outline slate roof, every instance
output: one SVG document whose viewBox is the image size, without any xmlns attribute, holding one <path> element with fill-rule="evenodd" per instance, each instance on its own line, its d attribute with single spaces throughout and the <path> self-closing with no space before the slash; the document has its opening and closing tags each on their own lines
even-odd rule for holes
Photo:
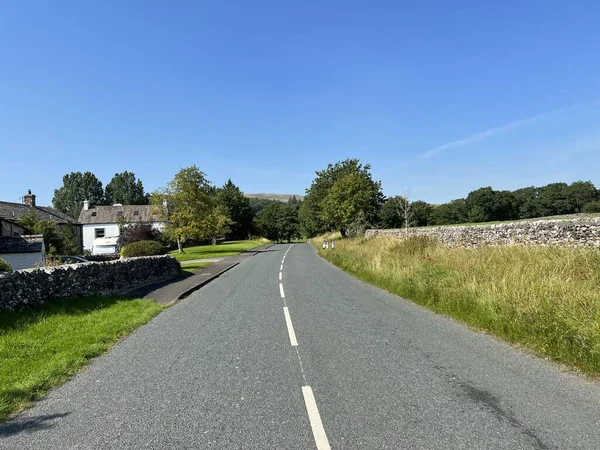
<svg viewBox="0 0 600 450">
<path fill-rule="evenodd" d="M 79 217 L 79 223 L 86 224 L 118 223 L 120 215 L 127 221 L 131 223 L 138 223 L 165 222 L 164 218 L 161 214 L 162 207 L 151 205 L 119 205 L 117 206 L 97 206 L 86 210 L 82 210 Z"/>
<path fill-rule="evenodd" d="M 26 216 L 32 213 L 40 220 L 53 221 L 62 224 L 72 223 L 77 224 L 76 220 L 53 208 L 41 206 L 30 206 L 25 204 L 0 201 L 0 217 L 13 222 L 24 216 Z"/>
<path fill-rule="evenodd" d="M 0 254 L 17 253 L 29 253 L 42 252 L 44 243 L 42 235 L 25 235 L 27 236 L 22 236 L 0 237 Z"/>
</svg>

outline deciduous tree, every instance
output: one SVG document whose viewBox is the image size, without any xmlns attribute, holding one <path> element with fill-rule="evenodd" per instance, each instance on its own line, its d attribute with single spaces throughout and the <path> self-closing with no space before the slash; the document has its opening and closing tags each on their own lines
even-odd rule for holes
<svg viewBox="0 0 600 450">
<path fill-rule="evenodd" d="M 166 216 L 168 223 L 164 230 L 165 237 L 177 243 L 179 252 L 183 253 L 183 244 L 190 239 L 203 240 L 214 238 L 215 229 L 215 220 L 218 216 L 215 212 L 216 204 L 214 196 L 214 189 L 206 178 L 205 174 L 194 165 L 180 170 L 169 183 L 166 187 L 153 193 L 152 200 L 156 209 Z M 162 208 L 165 200 L 167 204 L 167 209 Z"/>
<path fill-rule="evenodd" d="M 434 209 L 432 205 L 424 201 L 419 200 L 412 202 L 412 221 L 414 225 L 419 227 L 423 226 L 427 226 L 431 224 L 431 219 Z"/>
<path fill-rule="evenodd" d="M 380 215 L 381 219 L 381 225 L 385 228 L 399 228 L 403 226 L 403 217 L 401 213 L 401 209 L 399 203 L 401 200 L 401 196 L 394 196 L 388 198 L 383 205 L 381 211 Z"/>
<path fill-rule="evenodd" d="M 246 239 L 251 232 L 253 215 L 249 199 L 245 197 L 242 191 L 229 179 L 216 193 L 217 198 L 217 202 L 222 208 L 222 213 L 230 219 L 229 230 L 226 236 L 230 239 Z"/>
<path fill-rule="evenodd" d="M 44 240 L 44 244 L 46 251 L 49 255 L 77 255 L 79 252 L 79 248 L 75 238 L 76 232 L 74 225 L 70 223 L 62 225 L 52 221 L 41 220 L 33 214 L 29 214 L 19 218 L 18 223 L 32 233 L 42 235 Z"/>
<path fill-rule="evenodd" d="M 439 205 L 435 207 L 432 216 L 432 225 L 443 225 L 463 223 L 467 221 L 467 211 L 465 199 L 455 199 L 448 203 Z"/>
<path fill-rule="evenodd" d="M 275 202 L 268 205 L 262 215 L 260 221 L 260 227 L 265 236 L 269 239 L 279 242 L 285 240 L 289 241 L 299 235 L 298 228 L 298 214 L 294 205 L 288 205 L 281 202 Z"/>
<path fill-rule="evenodd" d="M 333 164 L 329 164 L 325 170 L 316 172 L 316 177 L 308 190 L 300 209 L 300 217 L 302 228 L 311 236 L 323 232 L 338 229 L 344 236 L 349 225 L 357 218 L 359 210 L 366 224 L 373 224 L 378 222 L 378 214 L 384 199 L 381 189 L 381 183 L 372 180 L 369 163 L 363 166 L 358 159 L 347 159 Z"/>
<path fill-rule="evenodd" d="M 163 236 L 161 232 L 149 224 L 136 223 L 134 224 L 129 224 L 124 226 L 120 233 L 118 243 L 121 248 L 134 242 L 143 241 L 161 241 Z"/>
<path fill-rule="evenodd" d="M 584 205 L 595 201 L 600 200 L 600 191 L 596 189 L 593 183 L 589 181 L 577 181 L 574 182 L 566 188 L 566 196 L 570 199 L 575 212 L 582 212 Z"/>
<path fill-rule="evenodd" d="M 55 208 L 75 219 L 77 219 L 83 207 L 83 201 L 86 200 L 90 201 L 90 206 L 102 205 L 104 201 L 104 192 L 101 181 L 91 172 L 73 172 L 63 176 L 63 186 L 55 190 L 52 202 Z"/>
<path fill-rule="evenodd" d="M 126 205 L 144 205 L 148 204 L 148 196 L 145 194 L 143 185 L 141 180 L 137 179 L 133 172 L 124 171 L 120 173 L 116 173 L 111 180 L 105 187 L 105 202 L 110 205 L 119 203 Z"/>
</svg>

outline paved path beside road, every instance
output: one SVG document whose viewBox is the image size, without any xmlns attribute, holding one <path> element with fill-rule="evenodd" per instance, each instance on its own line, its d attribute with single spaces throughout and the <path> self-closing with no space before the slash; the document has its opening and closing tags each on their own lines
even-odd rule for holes
<svg viewBox="0 0 600 450">
<path fill-rule="evenodd" d="M 161 304 L 166 304 L 184 298 L 196 290 L 217 278 L 243 261 L 260 253 L 269 249 L 273 244 L 266 245 L 245 251 L 237 255 L 219 258 L 209 258 L 202 260 L 197 260 L 187 261 L 188 264 L 195 262 L 209 262 L 208 259 L 213 259 L 215 260 L 211 265 L 199 270 L 195 274 L 184 273 L 177 278 L 136 289 L 128 292 L 128 296 L 134 297 L 135 296 L 152 299 Z M 181 267 L 185 267 L 184 262 Z"/>
<path fill-rule="evenodd" d="M 218 262 L 226 258 L 227 257 L 216 257 L 212 258 L 206 258 L 190 260 L 182 261 L 180 262 L 182 266 L 189 264 L 201 263 L 208 262 L 212 263 L 214 262 Z"/>
</svg>

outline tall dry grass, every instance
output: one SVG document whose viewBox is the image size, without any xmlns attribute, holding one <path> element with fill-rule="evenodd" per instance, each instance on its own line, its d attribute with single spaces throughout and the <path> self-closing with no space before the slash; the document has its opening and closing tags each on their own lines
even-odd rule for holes
<svg viewBox="0 0 600 450">
<path fill-rule="evenodd" d="M 532 246 L 491 246 L 474 249 L 446 247 L 426 237 L 417 237 L 401 240 L 382 237 L 373 239 L 351 239 L 338 241 L 334 251 L 320 251 L 321 255 L 348 272 L 398 295 L 524 346 L 544 355 L 593 375 L 600 375 L 600 249 Z"/>
</svg>

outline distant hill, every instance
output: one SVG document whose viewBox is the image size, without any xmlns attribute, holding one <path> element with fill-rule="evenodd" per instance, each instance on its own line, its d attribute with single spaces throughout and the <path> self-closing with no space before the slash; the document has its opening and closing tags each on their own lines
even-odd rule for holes
<svg viewBox="0 0 600 450">
<path fill-rule="evenodd" d="M 290 197 L 295 195 L 296 199 L 302 200 L 304 196 L 297 194 L 286 194 L 264 193 L 244 193 L 245 196 L 249 198 L 254 198 L 270 200 L 276 200 L 284 202 L 287 202 Z"/>
</svg>

